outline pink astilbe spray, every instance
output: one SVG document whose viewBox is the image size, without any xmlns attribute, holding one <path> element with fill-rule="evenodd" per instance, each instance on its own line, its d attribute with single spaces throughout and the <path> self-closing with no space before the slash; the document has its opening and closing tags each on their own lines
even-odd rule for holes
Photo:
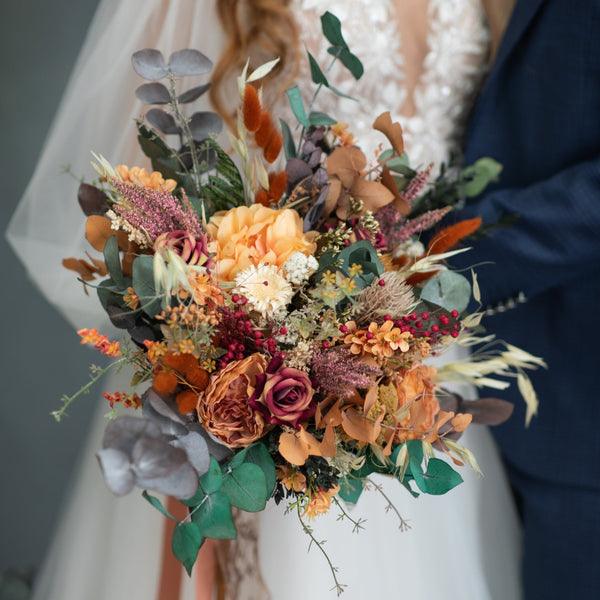
<svg viewBox="0 0 600 600">
<path fill-rule="evenodd" d="M 427 168 L 417 174 L 410 182 L 404 194 L 404 199 L 411 207 L 418 196 L 420 192 L 427 182 L 433 165 L 429 165 Z"/>
<path fill-rule="evenodd" d="M 198 236 L 204 233 L 199 219 L 183 190 L 181 202 L 167 191 L 150 189 L 133 183 L 127 183 L 114 179 L 113 183 L 121 198 L 119 202 L 114 204 L 112 208 L 116 213 L 136 228 L 145 231 L 152 241 L 162 234 L 177 230 L 183 230 Z"/>
<path fill-rule="evenodd" d="M 352 354 L 348 348 L 340 347 L 317 352 L 312 359 L 311 377 L 316 381 L 319 392 L 325 395 L 332 394 L 341 399 L 346 399 L 351 397 L 354 389 L 369 389 L 382 374 L 381 370 L 376 366 L 372 366 L 365 363 Z"/>
<path fill-rule="evenodd" d="M 444 208 L 432 210 L 425 213 L 414 219 L 408 221 L 399 229 L 395 232 L 394 239 L 396 245 L 405 242 L 412 236 L 416 234 L 429 229 L 442 220 L 444 216 L 449 213 L 452 207 L 444 207 Z"/>
</svg>

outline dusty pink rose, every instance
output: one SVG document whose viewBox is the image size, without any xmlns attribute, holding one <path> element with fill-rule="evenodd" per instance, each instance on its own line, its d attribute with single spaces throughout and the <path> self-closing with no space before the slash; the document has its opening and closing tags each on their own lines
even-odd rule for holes
<svg viewBox="0 0 600 600">
<path fill-rule="evenodd" d="M 313 389 L 308 374 L 303 371 L 289 367 L 285 367 L 280 359 L 272 359 L 267 368 L 265 373 L 256 376 L 255 390 L 250 399 L 250 405 L 260 409 L 269 423 L 274 424 L 284 424 L 298 429 L 300 422 L 313 415 L 315 411 L 315 405 L 313 401 Z"/>
<path fill-rule="evenodd" d="M 197 265 L 204 266 L 209 269 L 215 264 L 210 258 L 207 246 L 207 237 L 204 235 L 195 235 L 183 230 L 176 230 L 159 235 L 154 243 L 154 247 L 155 251 L 170 249 L 183 259 L 184 262 L 193 266 Z"/>
</svg>

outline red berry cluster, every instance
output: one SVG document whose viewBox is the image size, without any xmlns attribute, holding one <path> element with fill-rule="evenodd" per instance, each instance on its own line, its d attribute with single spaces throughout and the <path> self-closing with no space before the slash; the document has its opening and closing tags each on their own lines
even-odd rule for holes
<svg viewBox="0 0 600 600">
<path fill-rule="evenodd" d="M 241 309 L 247 302 L 247 298 L 234 294 L 231 299 L 236 306 L 231 308 L 227 306 L 221 307 L 220 311 L 219 334 L 219 346 L 227 351 L 219 359 L 219 369 L 225 368 L 230 361 L 241 360 L 250 354 L 259 351 L 275 356 L 277 352 L 277 344 L 275 339 L 265 335 L 262 330 L 256 329 L 247 312 Z M 283 336 L 287 331 L 283 326 L 279 331 Z M 285 355 L 279 352 L 278 356 L 283 359 Z"/>
<path fill-rule="evenodd" d="M 437 312 L 433 313 L 427 312 L 417 313 L 415 312 L 395 322 L 395 325 L 400 328 L 402 332 L 408 332 L 416 338 L 428 338 L 428 341 L 435 343 L 443 336 L 449 335 L 455 338 L 459 335 L 461 327 L 461 322 L 459 319 L 459 313 L 456 309 L 450 312 Z M 388 320 L 392 319 L 387 315 L 383 319 Z"/>
</svg>

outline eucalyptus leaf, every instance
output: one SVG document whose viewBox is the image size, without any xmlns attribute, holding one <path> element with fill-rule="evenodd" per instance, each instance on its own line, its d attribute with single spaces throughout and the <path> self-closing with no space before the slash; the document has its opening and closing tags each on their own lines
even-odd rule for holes
<svg viewBox="0 0 600 600">
<path fill-rule="evenodd" d="M 133 67 L 137 74 L 149 81 L 155 81 L 165 77 L 168 73 L 168 69 L 161 51 L 154 49 L 144 49 L 134 53 L 131 59 Z"/>
<path fill-rule="evenodd" d="M 208 494 L 204 500 L 192 514 L 192 519 L 199 527 L 202 535 L 207 538 L 216 539 L 234 539 L 238 536 L 232 516 L 230 499 L 223 491 L 217 491 L 213 493 Z"/>
<path fill-rule="evenodd" d="M 194 87 L 187 91 L 182 93 L 177 97 L 177 101 L 181 104 L 189 103 L 194 101 L 203 95 L 210 87 L 212 83 L 208 83 Z"/>
<path fill-rule="evenodd" d="M 364 73 L 364 67 L 358 58 L 346 48 L 333 47 L 328 49 L 328 53 L 339 58 L 342 63 L 350 72 L 356 80 L 360 79 Z"/>
<path fill-rule="evenodd" d="M 331 12 L 327 11 L 321 16 L 321 23 L 323 35 L 333 46 L 337 46 L 347 48 L 347 45 L 341 32 L 341 21 L 334 15 Z"/>
<path fill-rule="evenodd" d="M 211 60 L 199 51 L 194 49 L 184 49 L 172 53 L 169 59 L 168 68 L 173 75 L 178 76 L 202 75 L 211 71 L 213 64 Z"/>
<path fill-rule="evenodd" d="M 450 312 L 456 310 L 460 313 L 466 309 L 470 301 L 471 293 L 471 285 L 467 278 L 460 274 L 452 271 L 443 270 L 429 280 L 422 289 L 420 297 L 422 301 L 429 302 Z"/>
<path fill-rule="evenodd" d="M 286 91 L 290 104 L 290 106 L 295 116 L 298 121 L 304 128 L 308 128 L 309 124 L 301 94 L 298 86 L 294 86 Z"/>
<path fill-rule="evenodd" d="M 428 463 L 426 472 L 420 477 L 415 479 L 416 484 L 422 492 L 434 495 L 441 495 L 459 485 L 463 480 L 460 474 L 455 471 L 449 464 L 442 460 L 437 458 L 431 458 Z"/>
<path fill-rule="evenodd" d="M 330 126 L 336 124 L 337 120 L 333 118 L 322 112 L 314 111 L 309 114 L 308 119 L 310 125 L 315 126 Z"/>
<path fill-rule="evenodd" d="M 307 51 L 309 61 L 311 73 L 311 78 L 313 82 L 317 85 L 322 85 L 329 86 L 328 81 L 325 75 L 322 71 L 316 60 L 311 53 Z"/>
<path fill-rule="evenodd" d="M 152 108 L 146 114 L 146 118 L 150 125 L 165 134 L 177 134 L 181 131 L 174 118 L 163 110 L 158 108 Z"/>
<path fill-rule="evenodd" d="M 167 104 L 172 101 L 170 94 L 167 88 L 163 84 L 156 82 L 143 84 L 136 89 L 135 94 L 138 99 L 146 104 Z"/>
<path fill-rule="evenodd" d="M 141 255 L 134 260 L 132 270 L 132 286 L 136 294 L 140 300 L 142 310 L 149 316 L 152 317 L 161 312 L 161 298 L 157 296 L 154 286 L 153 263 L 153 257 L 148 255 Z"/>
<path fill-rule="evenodd" d="M 213 455 L 210 458 L 210 465 L 208 471 L 200 477 L 200 484 L 203 490 L 207 495 L 215 492 L 221 488 L 223 481 L 223 474 L 220 465 Z"/>
<path fill-rule="evenodd" d="M 178 524 L 174 529 L 172 541 L 172 549 L 175 556 L 183 565 L 190 576 L 191 571 L 198 555 L 199 550 L 204 541 L 199 526 L 193 522 L 187 522 L 182 524 Z"/>
<path fill-rule="evenodd" d="M 249 512 L 258 512 L 263 510 L 270 495 L 267 492 L 266 478 L 261 468 L 254 464 L 246 463 L 239 466 L 225 475 L 222 489 L 228 496 L 232 505 Z"/>
<path fill-rule="evenodd" d="M 194 112 L 189 121 L 189 126 L 193 139 L 197 141 L 200 141 L 212 135 L 216 135 L 221 132 L 223 125 L 223 120 L 215 113 L 210 111 Z"/>
<path fill-rule="evenodd" d="M 283 140 L 283 146 L 286 160 L 296 157 L 296 150 L 294 141 L 292 133 L 288 124 L 282 119 L 280 119 L 280 122 Z"/>
<path fill-rule="evenodd" d="M 261 443 L 256 443 L 248 447 L 246 458 L 246 462 L 254 464 L 260 467 L 266 479 L 267 491 L 268 497 L 271 496 L 275 488 L 277 480 L 276 477 L 276 470 L 274 461 L 265 444 Z"/>
<path fill-rule="evenodd" d="M 352 504 L 356 504 L 362 493 L 364 488 L 364 481 L 360 479 L 344 477 L 340 480 L 340 490 L 338 494 L 344 501 Z"/>
<path fill-rule="evenodd" d="M 473 197 L 478 195 L 488 186 L 490 182 L 497 178 L 502 170 L 502 165 L 493 159 L 488 157 L 482 157 L 473 164 L 463 170 L 461 174 L 461 179 L 469 180 L 464 187 L 464 194 L 468 197 Z"/>
<path fill-rule="evenodd" d="M 116 235 L 113 235 L 106 241 L 103 253 L 106 266 L 109 273 L 116 286 L 121 289 L 125 290 L 125 281 L 121 265 L 119 248 Z"/>
<path fill-rule="evenodd" d="M 173 520 L 178 520 L 169 513 L 159 499 L 155 497 L 150 495 L 145 489 L 142 494 L 142 495 L 147 501 L 164 515 L 169 518 Z"/>
</svg>

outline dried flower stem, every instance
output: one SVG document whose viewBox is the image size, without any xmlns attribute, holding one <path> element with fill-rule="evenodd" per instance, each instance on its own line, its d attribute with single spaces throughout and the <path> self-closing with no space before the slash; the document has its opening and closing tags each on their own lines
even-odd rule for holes
<svg viewBox="0 0 600 600">
<path fill-rule="evenodd" d="M 67 408 L 71 405 L 74 400 L 83 394 L 89 393 L 90 388 L 111 369 L 115 367 L 124 364 L 128 359 L 124 357 L 111 363 L 106 367 L 95 372 L 94 374 L 90 376 L 90 380 L 72 396 L 65 396 L 61 399 L 63 406 L 58 410 L 50 413 L 58 423 L 61 419 L 66 413 Z"/>
<path fill-rule="evenodd" d="M 299 521 L 304 531 L 311 539 L 310 545 L 315 544 L 324 556 L 327 561 L 333 577 L 335 584 L 332 590 L 335 589 L 338 597 L 344 592 L 344 588 L 347 587 L 346 584 L 343 584 L 338 581 L 337 574 L 338 568 L 333 565 L 328 555 L 323 546 L 326 541 L 318 541 L 315 537 L 311 528 L 306 524 L 301 516 L 300 510 L 301 508 L 299 503 L 297 503 L 296 508 Z"/>
<path fill-rule="evenodd" d="M 389 497 L 383 490 L 383 487 L 379 484 L 375 483 L 370 477 L 365 480 L 371 485 L 381 494 L 388 504 L 385 510 L 392 510 L 397 516 L 400 522 L 399 527 L 400 531 L 405 531 L 411 529 L 411 527 L 408 522 L 401 515 L 391 499 Z"/>
</svg>

